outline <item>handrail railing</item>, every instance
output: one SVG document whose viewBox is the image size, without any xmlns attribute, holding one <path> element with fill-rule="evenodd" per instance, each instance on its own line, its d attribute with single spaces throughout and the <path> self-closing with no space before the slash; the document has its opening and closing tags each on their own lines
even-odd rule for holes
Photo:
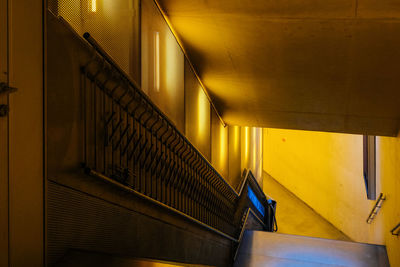
<svg viewBox="0 0 400 267">
<path fill-rule="evenodd" d="M 236 227 L 234 218 L 235 212 L 235 205 L 239 195 L 234 190 L 175 126 L 118 66 L 87 32 L 84 37 L 96 52 L 97 56 L 82 66 L 82 87 L 85 128 L 85 165 L 90 169 L 117 180 L 146 195 L 151 197 L 219 230 L 233 233 Z"/>
<path fill-rule="evenodd" d="M 233 259 L 235 261 L 237 257 L 237 254 L 239 250 L 241 242 L 243 238 L 244 233 L 246 229 L 246 225 L 250 214 L 252 214 L 260 224 L 261 225 L 265 228 L 266 228 L 265 224 L 262 221 L 254 212 L 251 208 L 247 208 L 247 210 L 246 210 L 243 222 L 237 242 L 238 243 L 236 248 L 234 252 Z"/>
<path fill-rule="evenodd" d="M 164 114 L 87 32 L 82 40 L 93 53 L 93 57 L 81 66 L 81 83 L 83 134 L 84 138 L 83 142 L 84 166 L 87 174 L 94 176 L 183 216 L 200 225 L 237 243 L 245 226 L 242 222 L 243 214 L 252 212 L 264 228 L 264 221 L 248 206 L 242 210 L 238 204 L 242 200 L 243 188 L 237 193 Z M 251 172 L 247 170 L 242 186 L 248 184 L 255 190 L 257 198 L 264 204 L 266 198 Z M 59 20 L 78 36 L 65 20 L 59 16 Z"/>
<path fill-rule="evenodd" d="M 136 191 L 131 188 L 120 183 L 95 171 L 85 167 L 85 172 L 89 175 L 102 179 L 102 180 L 125 190 L 151 202 L 159 206 L 161 206 L 174 212 L 210 230 L 215 233 L 220 235 L 236 243 L 240 243 L 243 237 L 244 232 L 246 229 L 246 225 L 248 220 L 249 214 L 252 214 L 258 223 L 265 229 L 267 228 L 263 220 L 259 218 L 257 214 L 249 207 L 244 211 L 242 220 L 239 228 L 240 232 L 237 238 L 233 236 L 229 235 L 195 219 L 163 203 L 153 199 L 141 193 Z M 236 258 L 237 248 L 235 254 L 234 258 Z"/>
<path fill-rule="evenodd" d="M 93 170 L 86 168 L 85 171 L 88 175 L 101 179 L 106 182 L 113 185 L 118 187 L 130 193 L 132 193 L 143 199 L 144 199 L 169 210 L 201 226 L 206 228 L 211 231 L 228 239 L 234 242 L 240 242 L 238 239 L 221 231 L 210 226 L 196 219 L 191 217 L 186 214 L 179 211 L 163 203 L 138 192 L 127 186 L 123 185 L 120 183 Z M 262 220 L 257 217 L 260 222 Z"/>
<path fill-rule="evenodd" d="M 366 221 L 369 224 L 371 224 L 375 217 L 378 213 L 380 209 L 381 208 L 383 203 L 386 199 L 386 197 L 382 194 L 384 193 L 380 193 L 379 197 L 376 202 L 368 217 Z"/>
<path fill-rule="evenodd" d="M 254 187 L 258 192 L 258 194 L 264 198 L 266 198 L 266 197 L 263 191 L 252 173 L 249 169 L 247 171 L 245 168 L 244 173 L 245 173 L 244 178 L 241 182 L 240 185 L 239 189 L 237 193 L 239 195 L 241 195 L 247 181 L 249 181 Z"/>
<path fill-rule="evenodd" d="M 400 223 L 399 223 L 390 231 L 392 235 L 399 236 L 400 234 Z"/>
<path fill-rule="evenodd" d="M 107 62 L 111 67 L 116 69 L 121 79 L 128 83 L 130 87 L 129 89 L 131 93 L 140 95 L 143 99 L 148 108 L 155 112 L 168 126 L 172 128 L 175 133 L 187 144 L 195 151 L 196 155 L 202 159 L 207 165 L 219 178 L 224 185 L 233 196 L 238 197 L 238 195 L 231 185 L 216 171 L 208 161 L 190 142 L 176 127 L 170 120 L 152 101 L 140 88 L 138 84 L 129 77 L 118 65 L 107 52 L 105 52 L 92 36 L 87 32 L 83 36 L 93 47 Z"/>
</svg>

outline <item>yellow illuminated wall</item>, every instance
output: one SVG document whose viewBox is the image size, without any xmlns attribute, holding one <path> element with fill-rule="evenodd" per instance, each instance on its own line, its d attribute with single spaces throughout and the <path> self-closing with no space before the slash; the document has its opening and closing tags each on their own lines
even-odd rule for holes
<svg viewBox="0 0 400 267">
<path fill-rule="evenodd" d="M 251 127 L 241 127 L 241 145 L 242 143 L 241 150 L 241 169 L 248 168 L 250 167 L 250 163 L 249 165 L 250 159 L 250 145 Z"/>
<path fill-rule="evenodd" d="M 377 193 L 382 192 L 388 196 L 380 212 L 372 224 L 367 224 L 366 220 L 375 202 L 367 199 L 363 176 L 363 157 L 362 136 L 356 135 L 316 132 L 273 129 L 264 129 L 263 162 L 263 169 L 284 186 L 313 208 L 314 210 L 355 241 L 379 244 L 386 244 L 392 266 L 400 266 L 400 240 L 392 236 L 389 232 L 400 220 L 400 138 L 377 138 Z M 269 190 L 265 188 L 266 194 Z"/>
<path fill-rule="evenodd" d="M 180 131 L 185 132 L 184 79 L 184 55 L 174 36 L 163 18 L 153 0 L 141 0 L 142 14 L 141 29 L 142 39 L 142 72 L 141 85 L 142 89 L 154 102 L 175 124 Z"/>
<path fill-rule="evenodd" d="M 382 192 L 386 195 L 387 199 L 383 205 L 380 214 L 377 215 L 377 220 L 382 227 L 376 231 L 383 231 L 384 238 L 384 242 L 386 246 L 391 266 L 400 266 L 400 238 L 395 236 L 391 235 L 390 230 L 394 228 L 400 221 L 400 138 L 381 137 L 377 137 L 377 161 L 376 159 L 377 168 L 378 192 Z"/>
<path fill-rule="evenodd" d="M 263 164 L 262 157 L 262 129 L 254 127 L 241 127 L 241 169 L 250 169 L 253 173 L 255 177 L 260 184 L 262 183 L 262 162 Z"/>
<path fill-rule="evenodd" d="M 187 137 L 202 154 L 211 162 L 211 109 L 209 101 L 204 92 L 197 79 L 193 73 L 188 63 L 185 60 L 185 129 L 185 133 Z"/>
<path fill-rule="evenodd" d="M 228 126 L 228 138 L 229 146 L 228 150 L 229 156 L 228 155 L 229 169 L 229 175 L 227 178 L 230 184 L 235 188 L 239 185 L 242 171 L 241 166 L 241 126 Z"/>
<path fill-rule="evenodd" d="M 253 127 L 252 129 L 251 138 L 251 159 L 252 159 L 251 163 L 250 168 L 254 174 L 254 175 L 260 184 L 261 186 L 262 184 L 262 166 L 263 162 L 262 151 L 263 150 L 262 145 L 262 141 L 263 137 L 262 132 L 262 128 L 257 128 Z"/>
<path fill-rule="evenodd" d="M 228 179 L 229 175 L 228 163 L 228 126 L 224 127 L 220 120 L 215 113 L 216 112 L 211 112 L 211 163 L 219 172 L 224 178 Z"/>
</svg>

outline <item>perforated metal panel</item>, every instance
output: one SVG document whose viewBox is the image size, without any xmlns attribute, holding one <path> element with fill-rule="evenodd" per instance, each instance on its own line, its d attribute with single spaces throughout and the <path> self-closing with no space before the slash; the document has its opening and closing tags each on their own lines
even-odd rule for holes
<svg viewBox="0 0 400 267">
<path fill-rule="evenodd" d="M 139 28 L 139 0 L 48 0 L 48 4 L 49 8 L 54 14 L 62 17 L 82 36 L 84 32 L 89 32 L 115 60 L 126 73 L 130 75 L 135 80 L 139 82 L 140 76 L 140 72 L 139 45 L 140 41 Z"/>
</svg>

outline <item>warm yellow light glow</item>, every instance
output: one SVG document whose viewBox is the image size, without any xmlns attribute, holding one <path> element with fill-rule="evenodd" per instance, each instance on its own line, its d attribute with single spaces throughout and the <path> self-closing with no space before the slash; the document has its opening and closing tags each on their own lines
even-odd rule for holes
<svg viewBox="0 0 400 267">
<path fill-rule="evenodd" d="M 198 137 L 205 136 L 205 131 L 207 128 L 207 123 L 210 123 L 207 119 L 208 116 L 208 120 L 210 115 L 209 110 L 206 109 L 209 108 L 209 104 L 208 100 L 203 91 L 200 87 L 198 90 L 198 117 Z"/>
<path fill-rule="evenodd" d="M 90 0 L 90 6 L 89 8 L 91 12 L 96 12 L 97 10 L 97 0 Z"/>
<path fill-rule="evenodd" d="M 262 172 L 263 166 L 262 168 L 263 160 L 263 138 L 262 129 L 260 128 L 258 128 L 258 142 L 257 146 L 258 154 L 258 164 L 257 169 L 260 179 L 262 176 Z"/>
<path fill-rule="evenodd" d="M 239 151 L 239 147 L 240 149 L 239 145 L 240 127 L 238 126 L 233 126 L 234 128 L 234 137 L 233 135 L 234 141 L 234 150 L 235 156 Z"/>
<path fill-rule="evenodd" d="M 155 91 L 159 92 L 160 90 L 160 43 L 159 32 L 154 32 L 154 87 Z"/>
<path fill-rule="evenodd" d="M 244 155 L 245 163 L 247 166 L 249 154 L 249 127 L 245 127 L 244 130 L 245 134 L 244 138 L 245 144 Z"/>
<path fill-rule="evenodd" d="M 220 156 L 219 158 L 220 162 L 220 166 L 223 170 L 227 161 L 227 129 L 226 129 L 221 122 L 219 132 L 220 130 Z"/>
<path fill-rule="evenodd" d="M 171 34 L 166 34 L 162 39 L 162 44 L 160 44 L 160 53 L 164 56 L 160 63 L 161 79 L 161 85 L 162 89 L 172 101 L 181 98 L 183 93 L 180 89 L 184 89 L 184 79 L 183 75 L 184 71 L 184 58 L 180 49 L 176 42 L 175 37 Z"/>
<path fill-rule="evenodd" d="M 252 129 L 252 138 L 251 142 L 252 146 L 252 155 L 251 166 L 253 171 L 256 172 L 257 154 L 257 130 L 254 126 Z"/>
</svg>

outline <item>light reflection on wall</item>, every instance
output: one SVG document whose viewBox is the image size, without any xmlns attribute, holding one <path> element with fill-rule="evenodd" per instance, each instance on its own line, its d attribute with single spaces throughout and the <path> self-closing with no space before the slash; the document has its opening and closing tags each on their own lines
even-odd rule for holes
<svg viewBox="0 0 400 267">
<path fill-rule="evenodd" d="M 154 82 L 154 88 L 156 92 L 159 92 L 160 90 L 160 38 L 159 33 L 160 32 L 156 31 L 154 33 L 154 56 L 153 54 L 154 60 L 154 72 L 153 70 L 154 79 L 153 84 Z"/>
<path fill-rule="evenodd" d="M 263 139 L 262 132 L 262 128 L 254 128 L 253 141 L 253 154 L 254 152 L 253 171 L 255 176 L 261 185 L 262 179 L 262 164 L 263 160 L 262 149 L 263 151 L 262 144 L 262 137 Z"/>
<path fill-rule="evenodd" d="M 198 131 L 197 133 L 199 138 L 207 134 L 205 130 L 209 130 L 209 127 L 207 127 L 207 123 L 210 123 L 209 118 L 210 114 L 209 107 L 209 102 L 206 96 L 201 87 L 198 90 L 197 102 L 198 116 Z"/>
<path fill-rule="evenodd" d="M 233 153 L 239 153 L 240 143 L 240 127 L 238 126 L 230 126 L 233 127 L 233 135 L 234 133 L 233 137 L 234 145 L 233 147 L 234 149 Z"/>
<path fill-rule="evenodd" d="M 253 127 L 243 127 L 242 133 L 242 153 L 241 166 L 242 170 L 246 168 L 246 169 L 250 169 L 253 173 L 256 179 L 261 183 L 262 169 L 262 129 Z"/>
<path fill-rule="evenodd" d="M 220 123 L 220 156 L 219 161 L 220 159 L 220 164 L 221 168 L 225 170 L 226 173 L 228 150 L 227 142 L 228 140 L 228 129 L 225 127 Z"/>
<path fill-rule="evenodd" d="M 212 112 L 211 117 L 211 162 L 214 167 L 223 177 L 228 179 L 229 174 L 228 167 L 228 143 L 227 145 L 228 137 L 228 128 L 223 126 L 216 114 Z"/>
<path fill-rule="evenodd" d="M 249 133 L 250 130 L 249 127 L 244 127 L 244 158 L 245 166 L 249 165 L 248 164 L 249 156 L 249 144 L 250 140 Z"/>
<path fill-rule="evenodd" d="M 227 178 L 231 185 L 235 187 L 239 184 L 241 180 L 240 180 L 242 172 L 241 167 L 241 126 L 228 126 L 228 141 L 229 145 L 228 150 L 229 172 L 228 170 L 229 175 Z"/>
<path fill-rule="evenodd" d="M 256 128 L 253 127 L 251 130 L 251 148 L 252 152 L 251 163 L 251 168 L 255 175 L 256 175 L 255 170 L 256 172 L 256 168 L 257 152 L 257 146 L 256 137 L 257 131 L 256 133 Z"/>
<path fill-rule="evenodd" d="M 167 34 L 165 37 L 165 43 L 162 48 L 163 53 L 165 56 L 165 61 L 163 62 L 162 69 L 164 72 L 165 85 L 163 89 L 165 90 L 166 95 L 170 101 L 170 103 L 175 103 L 173 99 L 182 98 L 185 96 L 180 96 L 177 94 L 184 94 L 184 91 L 178 90 L 177 91 L 178 85 L 184 87 L 184 58 L 182 53 L 177 45 L 175 38 L 172 34 Z M 176 108 L 171 105 L 171 110 Z"/>
<path fill-rule="evenodd" d="M 184 95 L 185 101 L 184 100 L 185 108 L 184 112 L 185 120 L 185 135 L 196 148 L 211 162 L 211 127 L 210 104 L 201 86 L 192 71 L 189 63 L 185 60 L 184 67 L 184 74 L 185 91 Z"/>
<path fill-rule="evenodd" d="M 97 0 L 91 0 L 90 3 L 91 3 L 90 6 L 90 11 L 92 12 L 96 12 L 97 10 Z"/>
<path fill-rule="evenodd" d="M 119 65 L 122 69 L 134 79 L 139 82 L 140 80 L 140 61 L 138 56 L 140 43 L 139 32 L 139 12 L 136 11 L 140 8 L 138 0 L 132 0 L 128 1 L 124 0 L 48 0 L 49 4 L 51 3 L 51 11 L 55 14 L 64 18 L 80 36 L 85 32 L 89 32 L 103 48 Z"/>
<path fill-rule="evenodd" d="M 185 131 L 184 74 L 184 55 L 165 21 L 162 17 L 155 3 L 151 0 L 143 0 L 141 3 L 141 40 L 142 44 L 141 49 L 142 76 L 141 83 L 141 88 L 151 99 L 169 118 L 177 127 L 181 131 Z"/>
</svg>

